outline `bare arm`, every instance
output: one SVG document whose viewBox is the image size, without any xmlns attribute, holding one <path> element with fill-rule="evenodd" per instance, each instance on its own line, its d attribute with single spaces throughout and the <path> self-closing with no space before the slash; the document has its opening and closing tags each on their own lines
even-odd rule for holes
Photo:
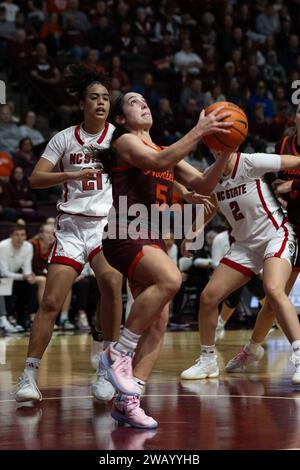
<svg viewBox="0 0 300 470">
<path fill-rule="evenodd" d="M 190 187 L 199 193 L 208 195 L 212 192 L 222 176 L 222 174 L 228 158 L 228 154 L 224 154 L 224 155 L 216 160 L 215 163 L 210 166 L 204 174 L 200 172 L 187 162 L 182 161 L 176 165 L 175 170 L 175 174 L 176 180 L 188 187 Z"/>
<path fill-rule="evenodd" d="M 190 229 L 188 234 L 185 237 L 181 245 L 181 254 L 184 256 L 190 256 L 191 254 L 187 248 L 188 243 L 190 243 L 198 234 L 202 232 L 207 224 L 213 219 L 216 214 L 218 209 L 218 205 L 216 197 L 213 194 L 210 198 L 210 201 L 212 206 L 209 211 L 207 211 L 204 215 L 204 219 L 203 224 L 201 227 L 197 226 L 197 220 L 194 221 Z"/>
<path fill-rule="evenodd" d="M 63 183 L 73 180 L 93 180 L 97 178 L 97 174 L 101 171 L 98 169 L 94 169 L 90 168 L 72 172 L 53 172 L 54 165 L 48 159 L 41 157 L 37 163 L 29 179 L 30 185 L 33 189 L 40 189 L 47 188 Z"/>
<path fill-rule="evenodd" d="M 123 162 L 142 169 L 157 170 L 164 170 L 172 168 L 183 158 L 194 149 L 196 145 L 203 136 L 216 132 L 225 134 L 230 132 L 228 129 L 232 126 L 232 122 L 222 122 L 223 119 L 231 114 L 227 112 L 217 114 L 222 108 L 221 106 L 207 116 L 205 116 L 204 109 L 200 116 L 197 125 L 193 128 L 182 138 L 170 146 L 160 152 L 158 152 L 154 149 L 143 144 L 141 140 L 134 134 L 124 134 L 116 140 L 114 147 Z"/>
<path fill-rule="evenodd" d="M 298 156 L 290 155 L 281 155 L 281 170 L 292 169 L 300 169 L 300 159 Z"/>
</svg>

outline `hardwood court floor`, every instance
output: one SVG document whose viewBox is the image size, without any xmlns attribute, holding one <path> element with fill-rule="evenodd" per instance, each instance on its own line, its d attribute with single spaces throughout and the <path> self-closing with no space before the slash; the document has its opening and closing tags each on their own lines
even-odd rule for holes
<svg viewBox="0 0 300 470">
<path fill-rule="evenodd" d="M 0 338 L 0 419 L 0 449 L 103 449 L 107 450 L 170 449 L 300 449 L 300 386 L 293 386 L 290 381 L 293 365 L 288 361 L 290 346 L 278 330 L 270 334 L 266 344 L 266 353 L 259 367 L 244 374 L 227 375 L 224 371 L 224 365 L 239 349 L 250 336 L 250 331 L 226 331 L 225 337 L 218 343 L 219 364 L 222 371 L 219 379 L 191 381 L 180 381 L 179 372 L 191 365 L 199 354 L 198 337 L 196 332 L 168 332 L 166 336 L 162 353 L 149 382 L 143 402 L 144 408 L 160 423 L 157 431 L 140 430 L 118 426 L 110 416 L 110 404 L 93 403 L 89 386 L 95 378 L 89 362 L 90 335 L 55 335 L 42 362 L 39 381 L 44 399 L 40 405 L 32 406 L 17 405 L 11 396 L 11 392 L 23 367 L 28 337 L 14 337 Z"/>
</svg>

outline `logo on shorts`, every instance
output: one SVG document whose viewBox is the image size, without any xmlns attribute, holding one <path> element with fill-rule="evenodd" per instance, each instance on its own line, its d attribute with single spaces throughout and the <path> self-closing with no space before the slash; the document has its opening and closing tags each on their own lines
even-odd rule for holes
<svg viewBox="0 0 300 470">
<path fill-rule="evenodd" d="M 288 244 L 288 248 L 291 255 L 293 255 L 295 252 L 295 247 L 294 243 L 290 242 Z"/>
</svg>

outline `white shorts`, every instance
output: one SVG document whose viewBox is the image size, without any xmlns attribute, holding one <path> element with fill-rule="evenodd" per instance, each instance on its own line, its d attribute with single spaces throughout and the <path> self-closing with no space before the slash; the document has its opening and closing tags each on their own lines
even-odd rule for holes
<svg viewBox="0 0 300 470">
<path fill-rule="evenodd" d="M 55 236 L 56 241 L 49 257 L 49 263 L 63 264 L 71 266 L 80 274 L 84 266 L 87 262 L 91 262 L 94 256 L 102 250 L 102 241 L 104 228 L 107 223 L 107 217 L 87 217 L 76 215 L 71 215 L 64 213 L 60 213 L 56 219 Z"/>
<path fill-rule="evenodd" d="M 251 245 L 239 242 L 234 242 L 220 263 L 224 264 L 248 276 L 259 273 L 263 267 L 263 263 L 267 258 L 276 257 L 287 260 L 293 268 L 295 263 L 298 249 L 296 236 L 292 227 L 289 223 L 285 223 L 263 244 L 258 247 L 256 245 L 255 249 L 251 249 Z"/>
</svg>

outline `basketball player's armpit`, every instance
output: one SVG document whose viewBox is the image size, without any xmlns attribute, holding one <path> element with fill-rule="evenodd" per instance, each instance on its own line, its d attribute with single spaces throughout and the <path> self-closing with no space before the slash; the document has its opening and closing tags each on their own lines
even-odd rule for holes
<svg viewBox="0 0 300 470">
<path fill-rule="evenodd" d="M 296 180 L 298 179 L 294 180 L 293 180 L 291 189 L 294 191 L 294 190 L 298 190 L 299 192 L 300 188 L 300 180 Z"/>
</svg>

